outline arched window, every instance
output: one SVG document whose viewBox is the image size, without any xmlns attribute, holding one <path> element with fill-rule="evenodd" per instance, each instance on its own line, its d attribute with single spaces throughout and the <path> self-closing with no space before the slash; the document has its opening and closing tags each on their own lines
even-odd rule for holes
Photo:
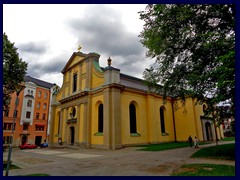
<svg viewBox="0 0 240 180">
<path fill-rule="evenodd" d="M 73 77 L 73 92 L 76 92 L 77 88 L 77 74 L 74 74 Z"/>
<path fill-rule="evenodd" d="M 137 129 L 136 118 L 136 108 L 134 104 L 132 102 L 129 106 L 129 111 L 130 125 L 130 133 L 137 133 Z"/>
<path fill-rule="evenodd" d="M 160 109 L 160 119 L 161 129 L 161 133 L 165 133 L 165 124 L 164 113 L 164 109 L 162 106 Z"/>
<path fill-rule="evenodd" d="M 101 132 L 102 134 L 103 130 L 103 104 L 100 104 L 98 107 L 98 132 Z"/>
</svg>

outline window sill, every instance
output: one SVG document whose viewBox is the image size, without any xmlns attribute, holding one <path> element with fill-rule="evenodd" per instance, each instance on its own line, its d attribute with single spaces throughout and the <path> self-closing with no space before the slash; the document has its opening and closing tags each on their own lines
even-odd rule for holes
<svg viewBox="0 0 240 180">
<path fill-rule="evenodd" d="M 169 136 L 169 133 L 165 132 L 165 133 L 160 134 L 163 136 Z"/>
<path fill-rule="evenodd" d="M 138 133 L 131 133 L 130 136 L 133 137 L 139 137 L 142 136 Z"/>
<path fill-rule="evenodd" d="M 98 132 L 93 135 L 95 136 L 103 136 L 103 132 Z"/>
</svg>

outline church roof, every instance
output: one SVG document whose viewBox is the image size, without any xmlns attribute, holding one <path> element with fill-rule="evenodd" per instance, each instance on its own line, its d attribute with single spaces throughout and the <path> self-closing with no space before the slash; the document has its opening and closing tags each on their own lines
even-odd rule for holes
<svg viewBox="0 0 240 180">
<path fill-rule="evenodd" d="M 140 90 L 147 91 L 148 89 L 149 88 L 145 85 L 144 80 L 128 75 L 120 73 L 120 84 L 130 88 L 132 88 Z"/>
</svg>

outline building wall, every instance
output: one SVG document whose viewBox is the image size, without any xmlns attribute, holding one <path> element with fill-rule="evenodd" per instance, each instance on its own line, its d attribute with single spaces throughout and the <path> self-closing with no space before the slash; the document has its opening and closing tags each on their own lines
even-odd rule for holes
<svg viewBox="0 0 240 180">
<path fill-rule="evenodd" d="M 103 143 L 103 135 L 99 134 L 98 133 L 98 108 L 100 104 L 104 104 L 103 101 L 103 95 L 102 93 L 98 93 L 95 95 L 93 95 L 92 99 L 91 110 L 92 108 L 91 115 L 91 130 L 90 128 L 91 134 L 91 144 L 100 145 L 104 144 Z"/>
<path fill-rule="evenodd" d="M 177 141 L 187 141 L 187 139 L 189 135 L 193 136 L 197 136 L 196 131 L 195 116 L 193 106 L 191 99 L 186 99 L 185 107 L 184 105 L 182 108 L 182 104 L 180 100 L 175 102 L 174 106 L 175 110 L 174 112 L 176 128 L 176 133 Z"/>
<path fill-rule="evenodd" d="M 170 97 L 164 100 L 162 96 L 147 92 L 145 87 L 139 88 L 140 86 L 135 87 L 133 83 L 134 79 L 127 81 L 128 76 L 124 76 L 124 83 L 120 79 L 120 70 L 112 67 L 110 65 L 103 70 L 99 66 L 99 56 L 95 54 L 91 54 L 74 53 L 67 63 L 62 72 L 64 77 L 63 86 L 56 96 L 52 105 L 53 109 L 52 118 L 52 137 L 51 139 L 52 145 L 58 144 L 58 138 L 61 138 L 65 145 L 82 146 L 88 148 L 118 149 L 127 146 L 139 144 L 151 144 L 165 142 L 182 141 L 186 141 L 189 135 L 198 137 L 200 141 L 206 141 L 206 123 L 208 120 L 202 120 L 203 110 L 202 105 L 195 105 L 195 101 L 191 98 L 187 98 L 183 107 L 180 100 L 173 101 Z M 136 109 L 136 121 L 137 133 L 130 133 L 130 118 L 129 107 L 132 102 Z M 98 108 L 101 103 L 104 107 L 103 114 L 104 118 L 103 127 L 103 133 L 98 133 Z M 77 90 L 73 93 L 73 74 L 77 74 Z M 160 109 L 163 109 L 164 125 L 165 132 L 162 132 L 162 127 Z M 72 118 L 70 114 L 74 106 L 77 111 L 76 115 Z M 74 144 L 73 142 L 71 133 L 74 127 Z M 211 134 L 214 134 L 213 125 L 210 125 Z M 74 56 L 83 56 L 83 58 L 78 58 Z M 59 133 L 57 128 L 60 127 Z M 219 130 L 219 135 L 222 133 Z"/>
<path fill-rule="evenodd" d="M 12 127 L 12 124 L 14 120 L 15 100 L 16 102 L 16 93 L 13 93 L 11 96 L 10 104 L 9 105 L 10 109 L 9 110 L 8 116 L 7 118 L 5 113 L 3 113 L 3 144 L 7 145 L 10 143 L 8 142 L 6 137 L 11 137 L 12 132 L 12 128 L 6 129 L 5 131 L 4 126 L 4 124 L 7 123 Z M 19 99 L 18 103 L 17 110 L 18 111 L 17 116 L 15 119 L 15 129 L 13 137 L 13 146 L 17 146 L 20 145 L 20 138 L 19 136 L 22 130 L 22 128 L 20 125 L 21 114 L 22 108 L 21 104 L 23 103 L 23 91 L 21 91 L 19 95 Z"/>
<path fill-rule="evenodd" d="M 13 146 L 16 147 L 25 143 L 30 143 L 39 145 L 44 142 L 45 138 L 47 140 L 48 117 L 49 115 L 50 98 L 51 94 L 50 89 L 36 85 L 35 83 L 29 82 L 24 82 L 25 88 L 20 92 L 19 99 L 19 103 L 17 107 L 18 111 L 16 121 L 16 127 L 14 133 Z M 16 93 L 11 95 L 11 100 L 9 113 L 9 117 L 3 117 L 3 123 L 12 123 L 14 118 L 13 119 L 13 114 L 15 106 Z M 3 137 L 11 136 L 11 130 L 3 130 Z M 27 112 L 30 112 L 30 118 L 27 117 Z M 44 128 L 36 128 L 36 125 L 39 125 Z M 38 97 L 39 90 L 41 93 L 41 97 Z M 43 118 L 43 113 L 45 113 L 45 121 Z M 28 100 L 32 102 L 31 104 L 28 104 Z M 39 117 L 37 120 L 37 113 L 39 113 Z M 40 103 L 40 107 L 38 109 L 38 103 Z M 47 105 L 44 110 L 44 104 Z M 10 142 L 4 142 L 6 145 Z M 47 93 L 45 98 L 44 93 Z"/>
<path fill-rule="evenodd" d="M 174 133 L 172 113 L 171 102 L 169 99 L 165 104 L 162 98 L 157 96 L 151 95 L 147 95 L 143 93 L 142 94 L 137 92 L 132 91 L 126 92 L 121 93 L 121 106 L 122 112 L 121 110 L 122 133 L 122 143 L 126 145 L 129 144 L 149 144 L 163 142 L 174 141 Z M 136 105 L 137 123 L 137 131 L 141 136 L 134 136 L 134 134 L 131 135 L 130 131 L 129 110 L 129 106 L 132 102 Z M 163 107 L 164 111 L 165 133 L 161 133 L 160 112 L 160 108 Z"/>
</svg>

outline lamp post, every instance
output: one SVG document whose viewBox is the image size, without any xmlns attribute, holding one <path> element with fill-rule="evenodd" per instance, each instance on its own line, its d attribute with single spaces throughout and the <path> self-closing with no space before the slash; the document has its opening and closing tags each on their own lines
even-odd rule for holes
<svg viewBox="0 0 240 180">
<path fill-rule="evenodd" d="M 17 108 L 19 101 L 18 97 L 22 89 L 23 90 L 25 87 L 26 86 L 19 84 L 17 85 L 16 86 L 16 98 L 15 103 L 14 116 L 12 126 L 11 138 L 10 139 L 9 148 L 8 155 L 7 164 L 5 176 L 8 176 L 10 163 L 11 161 L 11 157 L 13 142 L 13 137 L 15 129 L 15 125 L 16 119 L 17 113 L 16 115 Z"/>
</svg>

